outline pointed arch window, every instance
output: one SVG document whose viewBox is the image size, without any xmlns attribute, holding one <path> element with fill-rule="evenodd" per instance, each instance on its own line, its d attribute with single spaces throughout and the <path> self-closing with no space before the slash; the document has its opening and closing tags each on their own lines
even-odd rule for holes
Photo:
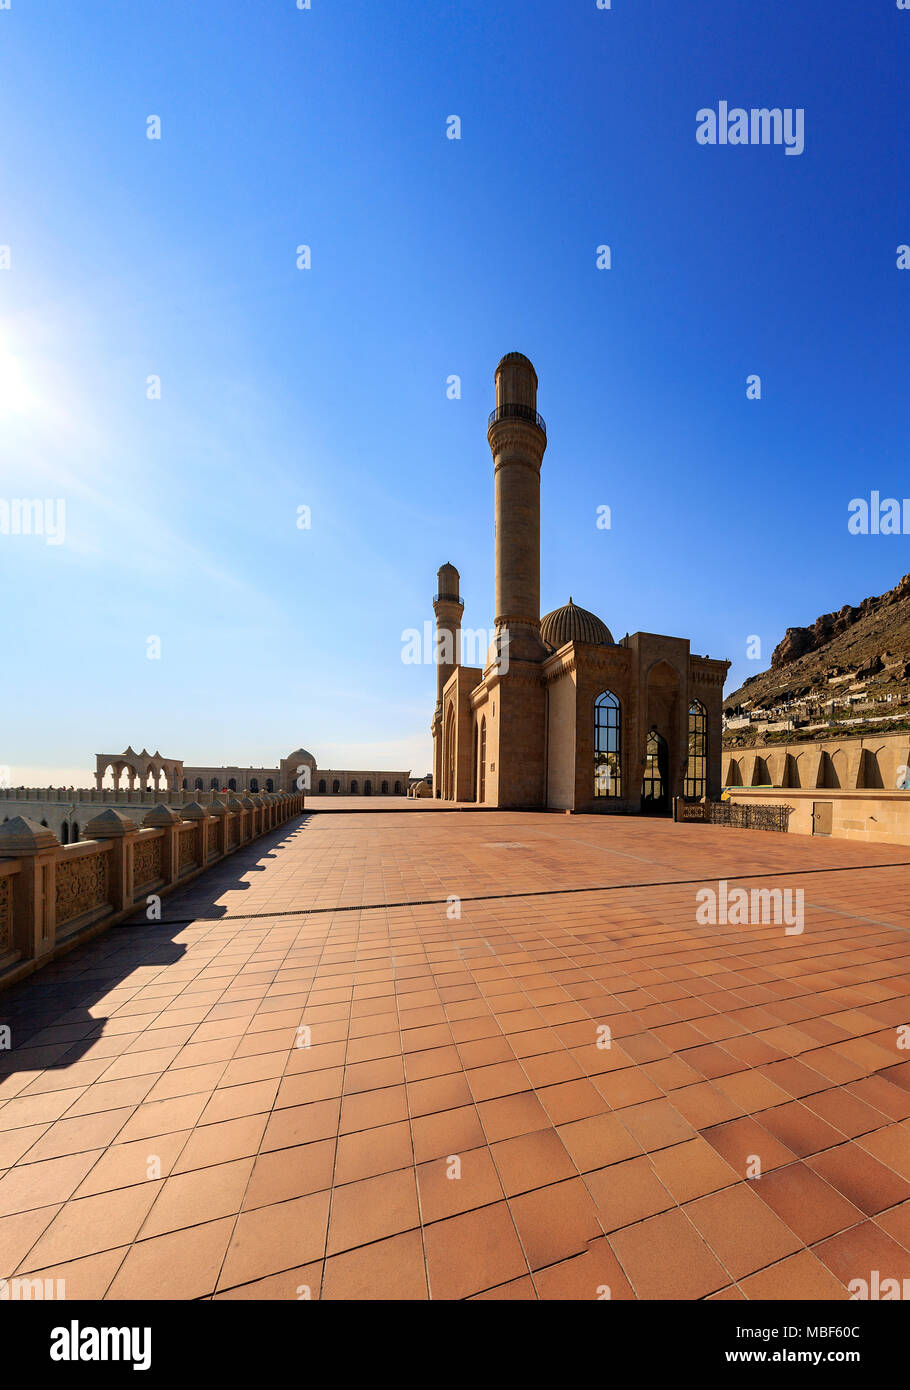
<svg viewBox="0 0 910 1390">
<path fill-rule="evenodd" d="M 486 719 L 484 714 L 481 719 L 479 737 L 478 774 L 479 778 L 478 795 L 477 799 L 481 803 L 485 801 L 486 768 Z"/>
<path fill-rule="evenodd" d="M 605 691 L 596 698 L 594 709 L 594 798 L 616 798 L 622 796 L 621 737 L 621 707 L 618 698 L 611 691 Z"/>
<path fill-rule="evenodd" d="M 688 715 L 688 759 L 684 787 L 684 796 L 699 799 L 706 795 L 707 736 L 707 717 L 705 708 L 699 700 L 693 700 L 690 705 Z"/>
</svg>

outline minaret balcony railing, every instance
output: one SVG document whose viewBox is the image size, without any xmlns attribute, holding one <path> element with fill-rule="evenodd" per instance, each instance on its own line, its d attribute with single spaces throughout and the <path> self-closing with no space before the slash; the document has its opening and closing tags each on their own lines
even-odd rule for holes
<svg viewBox="0 0 910 1390">
<path fill-rule="evenodd" d="M 439 602 L 450 602 L 464 606 L 463 605 L 463 601 L 458 594 L 450 594 L 438 593 L 434 595 L 434 603 Z"/>
<path fill-rule="evenodd" d="M 543 417 L 531 407 L 521 404 L 504 404 L 499 406 L 490 413 L 488 421 L 488 430 L 498 421 L 506 419 L 521 419 L 536 425 L 546 436 L 546 425 Z"/>
</svg>

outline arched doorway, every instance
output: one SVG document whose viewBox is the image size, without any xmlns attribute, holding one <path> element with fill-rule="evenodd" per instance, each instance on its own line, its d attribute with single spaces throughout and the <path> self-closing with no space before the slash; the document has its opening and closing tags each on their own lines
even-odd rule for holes
<svg viewBox="0 0 910 1390">
<path fill-rule="evenodd" d="M 333 794 L 336 794 L 340 792 L 340 781 L 337 779 L 333 779 Z"/>
<path fill-rule="evenodd" d="M 352 779 L 350 786 L 350 795 L 358 794 L 358 783 L 357 779 Z"/>
<path fill-rule="evenodd" d="M 368 796 L 372 794 L 372 786 L 371 782 L 368 778 L 364 783 L 364 795 Z"/>
<path fill-rule="evenodd" d="M 647 738 L 644 770 L 642 784 L 641 813 L 655 815 L 667 815 L 670 809 L 669 756 L 667 741 L 653 728 Z"/>
</svg>

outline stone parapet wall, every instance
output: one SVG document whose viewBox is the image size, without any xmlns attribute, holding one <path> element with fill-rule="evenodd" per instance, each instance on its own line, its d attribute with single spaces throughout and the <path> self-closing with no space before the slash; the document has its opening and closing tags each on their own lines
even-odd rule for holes
<svg viewBox="0 0 910 1390">
<path fill-rule="evenodd" d="M 728 789 L 727 799 L 736 804 L 772 804 L 790 807 L 789 833 L 822 835 L 867 842 L 910 846 L 910 791 L 842 790 L 821 788 L 807 789 L 746 787 Z"/>
<path fill-rule="evenodd" d="M 146 905 L 150 895 L 160 898 L 236 850 L 304 811 L 304 794 L 269 793 L 187 801 L 179 811 L 159 803 L 145 815 L 141 828 L 122 811 L 110 806 L 85 824 L 83 840 L 63 846 L 51 830 L 20 814 L 0 826 L 0 989 L 47 963 L 78 941 L 116 924 Z"/>
</svg>

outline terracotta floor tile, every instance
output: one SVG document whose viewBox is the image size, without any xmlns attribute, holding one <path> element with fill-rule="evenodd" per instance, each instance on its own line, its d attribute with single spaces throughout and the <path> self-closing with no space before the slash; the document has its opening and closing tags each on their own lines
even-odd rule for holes
<svg viewBox="0 0 910 1390">
<path fill-rule="evenodd" d="M 637 1297 L 649 1300 L 702 1298 L 727 1286 L 731 1278 L 718 1262 L 700 1235 L 680 1209 L 675 1209 L 623 1229 L 610 1236 L 610 1243 Z"/>
<path fill-rule="evenodd" d="M 491 1144 L 491 1150 L 506 1196 L 510 1196 L 536 1188 L 548 1186 L 562 1179 L 576 1176 L 576 1169 L 559 1136 L 554 1129 L 549 1128 Z"/>
<path fill-rule="evenodd" d="M 640 1145 L 623 1123 L 621 1117 L 613 1114 L 600 1114 L 559 1126 L 558 1133 L 563 1144 L 579 1171 L 583 1173 L 608 1166 L 630 1158 L 639 1156 L 642 1152 Z"/>
<path fill-rule="evenodd" d="M 465 1075 L 475 1102 L 491 1099 L 523 1091 L 528 1088 L 528 1076 L 517 1061 L 513 1062 L 497 1063 L 490 1066 L 469 1069 Z"/>
<path fill-rule="evenodd" d="M 605 1238 L 591 1240 L 584 1252 L 563 1261 L 538 1270 L 533 1276 L 540 1300 L 603 1301 L 632 1301 L 635 1296 L 609 1243 Z"/>
<path fill-rule="evenodd" d="M 260 1114 L 214 1124 L 192 1131 L 174 1164 L 172 1171 L 178 1173 L 209 1166 L 217 1162 L 250 1156 L 257 1153 L 267 1125 L 267 1115 Z M 288 1113 L 282 1111 L 282 1117 Z"/>
<path fill-rule="evenodd" d="M 812 1251 L 846 1288 L 855 1280 L 864 1280 L 870 1285 L 876 1270 L 879 1279 L 892 1278 L 902 1280 L 910 1277 L 910 1253 L 883 1230 L 876 1221 L 866 1220 L 860 1224 L 838 1234 L 814 1246 Z"/>
<path fill-rule="evenodd" d="M 828 1150 L 807 1160 L 812 1169 L 839 1191 L 866 1215 L 873 1215 L 910 1198 L 910 1183 L 868 1153 L 856 1143 L 852 1142 L 837 1148 Z"/>
<path fill-rule="evenodd" d="M 703 1082 L 699 1084 L 679 1089 L 673 1092 L 673 1105 L 691 1125 L 700 1130 L 741 1117 L 742 1111 L 737 1104 L 710 1082 Z"/>
<path fill-rule="evenodd" d="M 522 1057 L 522 1066 L 528 1082 L 535 1087 L 549 1087 L 560 1083 L 576 1081 L 583 1078 L 584 1074 L 578 1063 L 571 1053 L 558 1046 L 556 1051 Z"/>
<path fill-rule="evenodd" d="M 115 1144 L 106 1149 L 94 1164 L 73 1195 L 77 1197 L 84 1197 L 168 1177 L 191 1132 L 184 1130 L 146 1140 L 138 1140 L 123 1144 Z"/>
<path fill-rule="evenodd" d="M 233 1219 L 221 1219 L 141 1240 L 132 1246 L 109 1288 L 106 1298 L 117 1300 L 195 1299 L 204 1297 L 213 1291 L 233 1227 Z"/>
<path fill-rule="evenodd" d="M 460 1072 L 454 1073 L 408 1084 L 407 1089 L 407 1100 L 411 1117 L 419 1116 L 460 1107 L 471 1103 L 472 1095 L 465 1074 Z"/>
<path fill-rule="evenodd" d="M 8 1171 L 0 1180 L 0 1218 L 27 1210 L 64 1202 L 70 1197 L 86 1174 L 101 1154 L 101 1149 L 18 1166 Z"/>
<path fill-rule="evenodd" d="M 139 1185 L 67 1202 L 31 1249 L 17 1272 L 23 1272 L 80 1258 L 132 1242 L 138 1232 L 163 1184 L 159 1181 Z"/>
<path fill-rule="evenodd" d="M 420 1081 L 462 1070 L 463 1046 L 459 1057 L 459 1050 L 454 1045 L 408 1054 L 405 1060 L 405 1074 L 408 1082 Z"/>
<path fill-rule="evenodd" d="M 752 1183 L 753 1190 L 791 1229 L 806 1245 L 810 1245 L 862 1220 L 863 1214 L 804 1163 L 795 1163 L 770 1171 Z"/>
<path fill-rule="evenodd" d="M 875 1219 L 876 1224 L 907 1250 L 910 1251 L 910 1200 L 878 1214 Z"/>
<path fill-rule="evenodd" d="M 585 1183 L 596 1204 L 600 1224 L 607 1234 L 676 1206 L 676 1202 L 661 1182 L 649 1158 L 644 1156 L 618 1163 L 585 1175 Z"/>
<path fill-rule="evenodd" d="M 248 1210 L 317 1192 L 332 1187 L 336 1143 L 333 1138 L 261 1154 L 253 1160 L 239 1160 L 252 1166 L 246 1191 L 242 1196 L 242 1210 Z"/>
<path fill-rule="evenodd" d="M 856 1141 L 860 1147 L 870 1153 L 882 1163 L 893 1170 L 906 1180 L 910 1179 L 910 1128 L 905 1124 L 896 1124 L 862 1135 Z"/>
<path fill-rule="evenodd" d="M 662 1099 L 662 1093 L 659 1087 L 643 1073 L 634 1068 L 630 1068 L 599 1075 L 592 1078 L 592 1082 L 604 1098 L 610 1108 L 618 1110 L 654 1099 Z"/>
<path fill-rule="evenodd" d="M 625 1108 L 621 1119 L 645 1151 L 649 1152 L 692 1139 L 697 1133 L 679 1111 L 668 1100 L 655 1100 L 636 1106 Z"/>
<path fill-rule="evenodd" d="M 842 1087 L 837 1087 L 805 1098 L 804 1104 L 828 1123 L 836 1128 L 849 1138 L 882 1127 L 889 1118 Z"/>
<path fill-rule="evenodd" d="M 23 1162 L 30 1163 L 99 1148 L 114 1142 L 123 1126 L 133 1113 L 130 1107 L 70 1118 L 63 1118 L 47 1127 L 12 1131 L 10 1136 L 0 1136 L 0 1164 L 4 1158 L 2 1138 L 14 1138 L 20 1134 L 33 1137 L 19 1152 L 11 1153 L 8 1160 L 10 1165 L 23 1157 Z"/>
<path fill-rule="evenodd" d="M 538 1301 L 538 1295 L 530 1276 L 509 1281 L 494 1288 L 471 1296 L 470 1301 Z"/>
<path fill-rule="evenodd" d="M 330 1194 L 326 1191 L 242 1213 L 237 1220 L 217 1286 L 224 1289 L 322 1258 L 325 1246 Z"/>
<path fill-rule="evenodd" d="M 190 1128 L 197 1123 L 205 1106 L 206 1098 L 203 1094 L 139 1105 L 130 1119 L 120 1130 L 117 1137 L 118 1143 L 126 1143 L 134 1140 L 147 1139 Z"/>
<path fill-rule="evenodd" d="M 333 1192 L 326 1254 L 330 1256 L 366 1243 L 396 1235 L 420 1225 L 414 1170 L 408 1168 L 337 1187 Z"/>
<path fill-rule="evenodd" d="M 338 1141 L 334 1172 L 334 1184 L 342 1184 L 411 1166 L 414 1161 L 411 1128 L 406 1120 L 392 1124 L 341 1136 Z"/>
<path fill-rule="evenodd" d="M 489 1149 L 484 1147 L 432 1160 L 419 1166 L 417 1172 L 421 1219 L 425 1224 L 477 1208 L 499 1202 L 504 1196 L 501 1183 Z"/>
<path fill-rule="evenodd" d="M 744 1182 L 735 1186 L 699 1199 L 685 1206 L 685 1212 L 734 1279 L 738 1280 L 801 1249 L 802 1242 Z"/>
<path fill-rule="evenodd" d="M 594 1203 L 581 1178 L 574 1178 L 510 1197 L 509 1205 L 529 1266 L 533 1271 L 585 1251 L 590 1241 L 599 1238 L 602 1233 Z"/>
<path fill-rule="evenodd" d="M 678 1203 L 683 1203 L 738 1182 L 740 1177 L 719 1154 L 702 1137 L 694 1139 L 651 1154 L 651 1162 L 657 1177 Z"/>
<path fill-rule="evenodd" d="M 581 1079 L 547 1086 L 537 1092 L 539 1100 L 544 1107 L 552 1124 L 558 1125 L 604 1113 L 606 1109 L 606 1104 L 601 1094 L 588 1080 Z"/>
<path fill-rule="evenodd" d="M 50 1224 L 61 1208 L 58 1204 L 0 1218 L 0 1267 L 12 1272 L 17 1268 L 34 1244 Z"/>
<path fill-rule="evenodd" d="M 435 1299 L 462 1299 L 528 1274 L 528 1266 L 507 1204 L 503 1202 L 427 1225 L 424 1231 L 430 1296 Z"/>
<path fill-rule="evenodd" d="M 747 1178 L 755 1169 L 756 1158 L 763 1173 L 793 1161 L 795 1156 L 790 1149 L 775 1138 L 752 1117 L 744 1117 L 702 1130 L 702 1136 L 737 1173 L 740 1178 Z"/>
<path fill-rule="evenodd" d="M 331 1137 L 337 1134 L 341 1109 L 341 1100 L 337 1099 L 274 1111 L 265 1117 L 266 1123 L 260 1146 L 263 1152 Z"/>
<path fill-rule="evenodd" d="M 395 1086 L 344 1097 L 342 1102 L 339 1133 L 345 1134 L 398 1122 L 408 1118 L 408 1096 L 405 1086 Z"/>
<path fill-rule="evenodd" d="M 716 1078 L 714 1082 L 715 1086 L 730 1098 L 744 1113 L 751 1113 L 771 1107 L 786 1104 L 791 1098 L 790 1093 L 757 1071 L 735 1072 L 737 1073 Z"/>
<path fill-rule="evenodd" d="M 849 1093 L 896 1121 L 910 1118 L 910 1093 L 894 1085 L 879 1074 L 853 1082 L 846 1088 Z"/>
<path fill-rule="evenodd" d="M 59 1287 L 61 1299 L 97 1301 L 103 1299 L 112 1281 L 128 1252 L 129 1247 L 124 1246 L 32 1272 L 28 1277 L 45 1280 L 54 1280 L 55 1294 Z"/>
<path fill-rule="evenodd" d="M 803 1103 L 794 1100 L 790 1103 L 759 1112 L 754 1116 L 757 1122 L 798 1157 L 804 1157 L 838 1145 L 843 1142 L 843 1135 Z"/>
<path fill-rule="evenodd" d="M 322 1293 L 323 1300 L 353 1301 L 358 1300 L 424 1300 L 428 1297 L 426 1269 L 420 1231 L 411 1231 L 328 1258 L 325 1263 Z"/>
<path fill-rule="evenodd" d="M 398 1055 L 350 1065 L 343 1070 L 343 1091 L 345 1095 L 366 1092 L 388 1086 L 398 1085 L 404 1082 L 404 1059 Z M 314 1099 L 328 1098 L 324 1096 L 313 1096 Z"/>
<path fill-rule="evenodd" d="M 747 1298 L 762 1301 L 816 1301 L 843 1300 L 847 1296 L 843 1286 L 809 1250 L 802 1250 L 771 1266 L 742 1280 L 741 1287 Z"/>
<path fill-rule="evenodd" d="M 476 1108 L 487 1139 L 490 1143 L 549 1127 L 550 1120 L 537 1095 L 530 1090 L 479 1103 Z"/>
<path fill-rule="evenodd" d="M 318 1261 L 311 1264 L 300 1266 L 228 1289 L 213 1295 L 213 1301 L 314 1301 L 320 1298 L 322 1285 L 323 1261 Z"/>
<path fill-rule="evenodd" d="M 413 1118 L 410 1123 L 414 1152 L 414 1161 L 418 1163 L 475 1148 L 484 1142 L 484 1132 L 477 1111 L 473 1105 L 469 1105 Z"/>
</svg>

